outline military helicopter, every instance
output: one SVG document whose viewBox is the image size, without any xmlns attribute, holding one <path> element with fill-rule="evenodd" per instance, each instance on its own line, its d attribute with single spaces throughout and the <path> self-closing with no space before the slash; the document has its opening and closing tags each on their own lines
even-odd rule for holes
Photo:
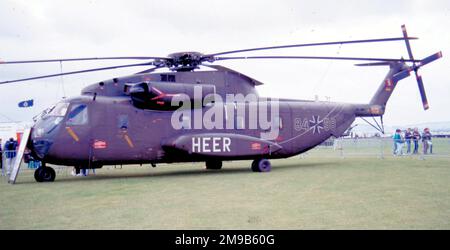
<svg viewBox="0 0 450 250">
<path fill-rule="evenodd" d="M 96 83 L 84 88 L 80 96 L 64 99 L 35 118 L 29 137 L 21 140 L 43 164 L 34 174 L 37 182 L 51 182 L 55 180 L 55 171 L 45 163 L 83 168 L 100 168 L 105 165 L 138 164 L 151 164 L 181 162 L 205 162 L 206 168 L 215 170 L 222 169 L 222 161 L 235 160 L 252 160 L 251 169 L 255 172 L 268 172 L 272 169 L 269 159 L 287 158 L 309 150 L 331 137 L 339 137 L 350 127 L 356 117 L 367 118 L 382 118 L 388 101 L 398 82 L 407 77 L 414 71 L 425 111 L 429 107 L 422 79 L 418 72 L 421 67 L 442 57 L 441 51 L 418 61 L 413 57 L 410 41 L 418 38 L 408 36 L 405 25 L 402 25 L 403 37 L 287 45 L 244 49 L 208 54 L 196 52 L 180 52 L 165 56 L 80 58 L 0 62 L 7 64 L 129 59 L 140 60 L 145 62 L 54 74 L 0 82 L 4 84 L 67 75 L 129 67 L 146 66 L 151 67 L 132 75 L 114 78 Z M 389 71 L 369 103 L 359 104 L 283 99 L 266 99 L 259 96 L 254 88 L 262 83 L 244 74 L 214 63 L 226 60 L 247 60 L 252 59 L 303 59 L 365 61 L 357 66 L 389 66 Z M 390 42 L 405 41 L 409 58 L 314 57 L 306 56 L 224 56 L 230 54 L 278 49 L 346 44 Z M 264 126 L 260 126 L 254 114 L 272 117 Z M 244 98 L 228 100 L 229 95 L 240 95 Z M 198 71 L 200 66 L 208 67 L 214 70 Z M 168 68 L 168 72 L 159 73 L 154 70 Z M 205 117 L 209 117 L 209 123 L 201 120 Z M 254 97 L 246 100 L 247 95 Z"/>
</svg>

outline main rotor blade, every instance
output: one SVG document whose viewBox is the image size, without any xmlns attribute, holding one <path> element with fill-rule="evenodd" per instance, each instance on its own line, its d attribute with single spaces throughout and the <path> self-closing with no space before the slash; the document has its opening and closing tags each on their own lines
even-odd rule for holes
<svg viewBox="0 0 450 250">
<path fill-rule="evenodd" d="M 355 66 L 363 66 L 361 67 L 368 66 L 388 66 L 391 64 L 388 62 L 376 62 L 372 63 L 367 63 L 355 64 Z"/>
<path fill-rule="evenodd" d="M 52 77 L 61 76 L 67 75 L 84 73 L 97 71 L 108 70 L 113 69 L 130 67 L 141 66 L 146 66 L 153 65 L 153 62 L 146 62 L 148 63 L 132 64 L 122 65 L 106 67 L 90 69 L 86 70 L 75 71 L 63 73 L 47 75 L 40 76 L 28 78 L 26 78 L 14 80 L 0 82 L 0 84 L 3 84 L 16 82 L 33 80 Z"/>
<path fill-rule="evenodd" d="M 215 61 L 224 60 L 230 60 L 251 59 L 308 59 L 329 60 L 343 60 L 364 61 L 369 61 L 390 62 L 420 62 L 420 60 L 397 59 L 389 58 L 372 58 L 350 57 L 329 57 L 307 56 L 249 56 L 245 57 L 241 56 L 243 57 L 218 57 L 214 58 Z"/>
<path fill-rule="evenodd" d="M 214 56 L 227 54 L 238 53 L 253 51 L 265 50 L 276 49 L 292 48 L 297 47 L 320 46 L 343 44 L 363 43 L 386 42 L 404 40 L 414 40 L 419 38 L 413 37 L 406 37 L 408 38 L 401 37 L 397 37 L 395 38 L 388 38 L 376 39 L 358 40 L 340 41 L 332 42 L 316 43 L 298 44 L 288 45 L 276 46 L 264 47 L 244 49 L 238 50 L 228 51 L 211 54 L 206 55 L 203 57 L 212 57 Z"/>
<path fill-rule="evenodd" d="M 414 60 L 414 59 L 411 48 L 410 44 L 409 39 L 407 39 L 408 37 L 406 27 L 407 26 L 403 25 L 401 26 L 404 38 L 404 39 L 407 49 L 409 57 L 409 59 Z"/>
<path fill-rule="evenodd" d="M 0 65 L 3 64 L 16 64 L 35 63 L 58 62 L 77 61 L 82 61 L 103 60 L 167 60 L 171 58 L 161 57 L 91 57 L 89 58 L 71 58 L 55 59 L 35 60 L 10 61 L 1 61 L 0 59 Z"/>
</svg>

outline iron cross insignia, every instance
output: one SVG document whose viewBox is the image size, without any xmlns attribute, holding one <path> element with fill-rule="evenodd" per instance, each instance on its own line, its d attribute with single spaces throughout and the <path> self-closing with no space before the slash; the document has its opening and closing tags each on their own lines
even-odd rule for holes
<svg viewBox="0 0 450 250">
<path fill-rule="evenodd" d="M 320 116 L 314 116 L 313 114 L 312 118 L 313 119 L 309 121 L 310 126 L 311 130 L 312 128 L 313 134 L 320 133 L 323 128 L 323 120 L 320 120 Z"/>
</svg>

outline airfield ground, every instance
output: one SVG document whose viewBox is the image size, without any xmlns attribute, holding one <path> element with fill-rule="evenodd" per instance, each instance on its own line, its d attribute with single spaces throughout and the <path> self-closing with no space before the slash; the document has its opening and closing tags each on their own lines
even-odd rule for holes
<svg viewBox="0 0 450 250">
<path fill-rule="evenodd" d="M 7 184 L 4 178 L 0 181 L 0 229 L 450 229 L 450 144 L 447 140 L 441 142 L 438 155 L 424 158 L 416 156 L 393 157 L 386 146 L 381 159 L 379 154 L 341 154 L 330 148 L 319 148 L 304 156 L 272 161 L 273 168 L 271 173 L 254 173 L 249 169 L 250 161 L 227 162 L 221 171 L 206 171 L 201 164 L 184 164 L 160 165 L 156 168 L 145 166 L 125 166 L 121 169 L 107 167 L 97 170 L 96 176 L 80 177 L 71 176 L 69 168 L 60 169 L 55 183 L 36 183 L 33 178 L 33 171 L 23 168 L 15 186 Z M 371 152 L 377 152 L 378 147 L 374 147 Z"/>
</svg>

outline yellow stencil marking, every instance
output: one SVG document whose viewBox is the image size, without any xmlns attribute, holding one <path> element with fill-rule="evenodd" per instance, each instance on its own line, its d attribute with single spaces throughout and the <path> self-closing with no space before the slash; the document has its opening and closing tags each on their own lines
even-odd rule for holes
<svg viewBox="0 0 450 250">
<path fill-rule="evenodd" d="M 126 133 L 124 136 L 124 137 L 128 144 L 131 148 L 134 148 L 134 146 L 130 138 Z"/>
<path fill-rule="evenodd" d="M 70 134 L 73 139 L 77 142 L 79 141 L 79 138 L 71 128 L 72 127 L 66 127 L 67 132 Z"/>
</svg>

